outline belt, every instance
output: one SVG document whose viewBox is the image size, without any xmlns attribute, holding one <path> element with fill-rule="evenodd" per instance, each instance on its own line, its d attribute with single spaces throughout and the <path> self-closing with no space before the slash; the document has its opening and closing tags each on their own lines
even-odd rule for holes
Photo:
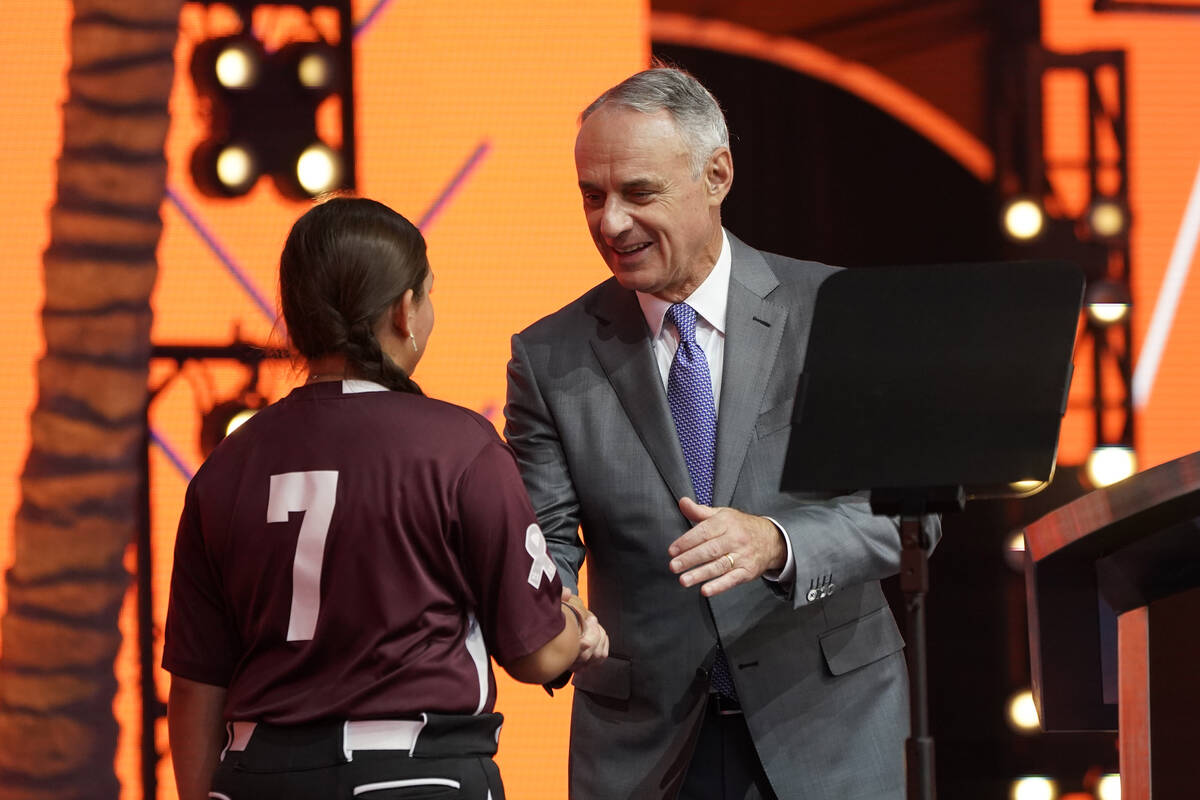
<svg viewBox="0 0 1200 800">
<path fill-rule="evenodd" d="M 357 750 L 396 750 L 411 751 L 416 744 L 419 733 L 426 723 L 422 720 L 356 720 L 343 722 L 343 746 L 347 755 Z M 227 724 L 229 739 L 227 751 L 240 752 L 245 750 L 257 726 L 256 722 L 232 722 Z"/>
<path fill-rule="evenodd" d="M 720 716 L 727 716 L 742 715 L 743 711 L 738 700 L 716 692 L 709 693 L 708 707 L 710 712 Z"/>
</svg>

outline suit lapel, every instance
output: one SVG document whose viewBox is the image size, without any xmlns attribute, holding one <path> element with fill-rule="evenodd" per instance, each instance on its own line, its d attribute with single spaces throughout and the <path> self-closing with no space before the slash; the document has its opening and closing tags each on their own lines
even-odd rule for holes
<svg viewBox="0 0 1200 800">
<path fill-rule="evenodd" d="M 633 293 L 623 289 L 614 281 L 609 281 L 591 310 L 597 321 L 596 332 L 590 343 L 620 402 L 646 450 L 654 462 L 674 498 L 694 495 L 686 465 L 674 426 L 662 381 L 653 358 L 645 319 Z"/>
<path fill-rule="evenodd" d="M 728 299 L 721 398 L 719 410 L 713 500 L 714 505 L 729 505 L 750 442 L 766 388 L 776 360 L 788 312 L 785 306 L 769 302 L 767 298 L 778 285 L 778 280 L 758 251 L 749 247 L 730 234 L 732 253 L 732 270 Z"/>
</svg>

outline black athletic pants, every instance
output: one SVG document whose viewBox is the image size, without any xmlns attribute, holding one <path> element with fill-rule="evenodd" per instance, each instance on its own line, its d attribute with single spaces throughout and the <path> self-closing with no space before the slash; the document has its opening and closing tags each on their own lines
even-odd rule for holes
<svg viewBox="0 0 1200 800">
<path fill-rule="evenodd" d="M 497 767 L 492 758 L 497 749 L 497 735 L 502 718 L 500 714 L 469 716 L 430 714 L 412 750 L 356 750 L 348 760 L 343 747 L 341 722 L 296 726 L 257 725 L 244 751 L 227 751 L 214 776 L 210 797 L 219 800 L 445 800 L 503 800 L 505 796 Z"/>
</svg>

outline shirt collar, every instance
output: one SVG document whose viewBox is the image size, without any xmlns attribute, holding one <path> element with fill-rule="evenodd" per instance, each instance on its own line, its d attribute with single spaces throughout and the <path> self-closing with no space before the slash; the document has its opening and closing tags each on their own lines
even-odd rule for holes
<svg viewBox="0 0 1200 800">
<path fill-rule="evenodd" d="M 725 329 L 729 285 L 731 274 L 731 248 L 727 234 L 722 228 L 722 248 L 715 265 L 703 282 L 684 301 L 713 328 L 724 336 Z M 667 311 L 672 304 L 653 295 L 635 292 L 653 339 L 660 335 Z"/>
<path fill-rule="evenodd" d="M 367 380 L 346 378 L 341 381 L 342 391 L 343 394 L 365 393 L 371 392 L 388 391 L 387 387 L 373 381 Z"/>
</svg>

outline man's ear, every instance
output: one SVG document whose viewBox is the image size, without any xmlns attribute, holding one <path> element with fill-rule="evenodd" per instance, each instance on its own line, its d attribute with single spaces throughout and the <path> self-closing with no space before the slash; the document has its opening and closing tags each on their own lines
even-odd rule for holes
<svg viewBox="0 0 1200 800">
<path fill-rule="evenodd" d="M 397 300 L 392 305 L 390 313 L 391 323 L 396 334 L 402 339 L 408 339 L 413 332 L 411 322 L 415 310 L 414 299 L 414 291 L 410 288 Z"/>
<path fill-rule="evenodd" d="M 723 201 L 729 192 L 732 184 L 733 174 L 732 156 L 728 147 L 719 147 L 710 157 L 704 169 L 703 178 L 705 182 L 705 187 L 711 199 L 718 205 Z"/>
</svg>

